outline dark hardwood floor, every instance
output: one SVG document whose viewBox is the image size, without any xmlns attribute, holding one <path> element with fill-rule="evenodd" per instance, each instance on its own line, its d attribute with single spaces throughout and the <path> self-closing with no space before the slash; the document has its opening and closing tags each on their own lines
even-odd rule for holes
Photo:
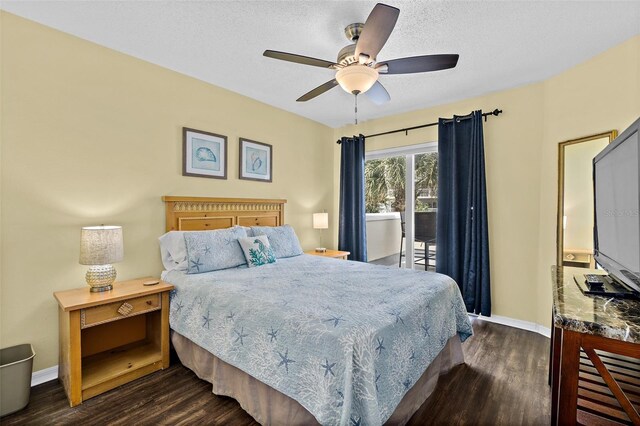
<svg viewBox="0 0 640 426">
<path fill-rule="evenodd" d="M 463 344 L 466 364 L 457 367 L 441 378 L 433 395 L 417 412 L 410 421 L 409 425 L 548 425 L 550 421 L 550 389 L 547 384 L 547 372 L 549 348 L 549 339 L 537 334 L 475 319 L 474 324 L 475 335 Z M 170 368 L 153 374 L 86 401 L 78 407 L 70 408 L 61 385 L 56 380 L 32 388 L 30 404 L 24 410 L 0 419 L 1 425 L 48 425 L 52 424 L 95 425 L 109 424 L 114 425 L 188 425 L 197 424 L 220 425 L 256 425 L 253 419 L 243 411 L 237 402 L 230 398 L 212 395 L 210 384 L 197 378 L 192 372 L 175 361 Z"/>
<path fill-rule="evenodd" d="M 548 385 L 549 339 L 539 334 L 476 319 L 473 325 L 475 335 L 462 344 L 466 363 L 457 367 L 439 380 L 438 386 L 432 395 L 415 414 L 409 423 L 411 425 L 443 424 L 450 425 L 549 425 L 551 420 L 551 391 Z"/>
</svg>

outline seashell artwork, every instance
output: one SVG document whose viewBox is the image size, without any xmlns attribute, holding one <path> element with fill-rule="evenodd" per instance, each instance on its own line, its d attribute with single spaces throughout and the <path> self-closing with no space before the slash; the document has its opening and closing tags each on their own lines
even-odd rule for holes
<svg viewBox="0 0 640 426">
<path fill-rule="evenodd" d="M 183 128 L 183 175 L 188 176 L 208 177 L 213 178 L 226 179 L 227 161 L 227 137 L 222 135 L 187 128 Z"/>
<path fill-rule="evenodd" d="M 256 149 L 252 147 L 247 147 L 246 150 L 247 157 L 246 166 L 247 171 L 254 174 L 263 176 L 267 176 L 266 160 L 267 152 L 263 149 Z"/>
<path fill-rule="evenodd" d="M 240 138 L 240 168 L 239 179 L 255 180 L 267 182 L 272 182 L 272 174 L 271 170 L 272 164 L 272 146 L 268 144 L 263 143 L 242 138 Z"/>
<path fill-rule="evenodd" d="M 256 172 L 256 171 L 260 170 L 261 167 L 263 163 L 263 161 L 258 154 L 254 152 L 254 153 L 251 154 L 250 168 L 252 172 Z"/>
<path fill-rule="evenodd" d="M 196 159 L 200 161 L 209 161 L 216 162 L 217 160 L 216 156 L 215 155 L 211 149 L 205 147 L 201 147 L 196 150 L 195 156 L 196 154 Z"/>
</svg>

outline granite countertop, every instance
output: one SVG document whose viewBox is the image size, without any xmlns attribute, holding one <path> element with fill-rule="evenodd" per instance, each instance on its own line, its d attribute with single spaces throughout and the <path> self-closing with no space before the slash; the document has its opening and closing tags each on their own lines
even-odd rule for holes
<svg viewBox="0 0 640 426">
<path fill-rule="evenodd" d="M 559 268 L 553 265 L 552 270 L 553 294 L 553 313 L 554 325 L 568 330 L 634 343 L 640 343 L 640 300 L 630 299 L 621 299 L 584 295 L 574 280 L 574 274 L 597 273 L 604 275 L 605 271 L 567 267 Z"/>
</svg>

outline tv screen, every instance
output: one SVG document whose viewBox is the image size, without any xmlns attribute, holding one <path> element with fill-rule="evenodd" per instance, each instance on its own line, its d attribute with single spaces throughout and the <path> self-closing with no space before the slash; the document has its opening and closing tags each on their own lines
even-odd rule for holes
<svg viewBox="0 0 640 426">
<path fill-rule="evenodd" d="M 640 122 L 639 118 L 634 124 L 617 138 L 593 159 L 595 215 L 595 232 L 594 245 L 596 262 L 617 280 L 640 293 Z"/>
</svg>

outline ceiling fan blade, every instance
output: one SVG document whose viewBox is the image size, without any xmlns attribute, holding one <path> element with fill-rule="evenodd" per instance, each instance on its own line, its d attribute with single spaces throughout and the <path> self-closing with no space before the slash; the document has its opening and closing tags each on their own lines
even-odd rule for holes
<svg viewBox="0 0 640 426">
<path fill-rule="evenodd" d="M 300 55 L 277 51 L 269 50 L 264 50 L 263 56 L 286 61 L 307 65 L 332 69 L 336 64 L 333 62 L 324 60 Z"/>
<path fill-rule="evenodd" d="M 390 95 L 384 87 L 378 80 L 365 94 L 371 101 L 377 105 L 381 105 L 385 103 L 390 101 Z"/>
<path fill-rule="evenodd" d="M 368 55 L 371 59 L 375 59 L 389 37 L 395 25 L 399 15 L 399 9 L 378 2 L 372 10 L 365 23 L 356 45 L 355 56 L 357 59 L 362 54 Z"/>
<path fill-rule="evenodd" d="M 427 72 L 452 68 L 456 66 L 459 56 L 458 54 L 442 54 L 438 55 L 427 55 L 403 58 L 377 63 L 376 68 L 383 74 L 403 74 Z M 385 65 L 388 70 L 384 71 Z"/>
<path fill-rule="evenodd" d="M 333 79 L 319 86 L 308 92 L 296 100 L 298 102 L 304 102 L 312 99 L 324 93 L 329 90 L 338 85 L 337 79 Z"/>
</svg>

